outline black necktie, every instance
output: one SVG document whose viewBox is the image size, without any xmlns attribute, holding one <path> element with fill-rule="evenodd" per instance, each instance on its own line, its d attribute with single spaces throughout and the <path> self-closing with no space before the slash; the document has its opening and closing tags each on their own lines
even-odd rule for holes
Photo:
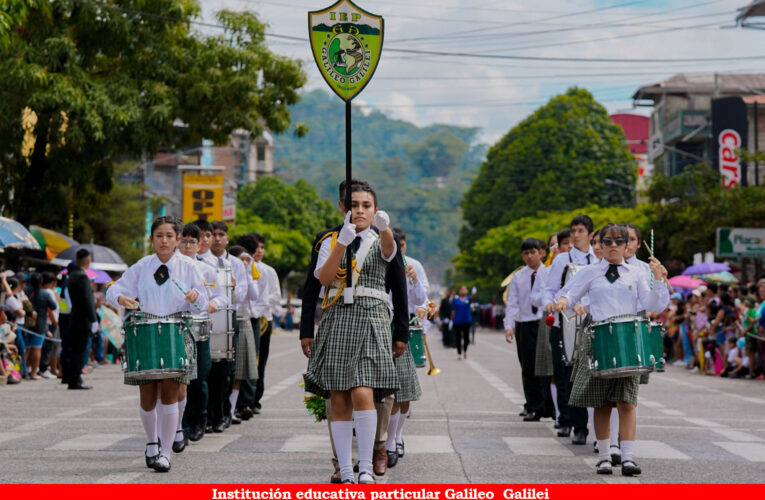
<svg viewBox="0 0 765 500">
<path fill-rule="evenodd" d="M 610 283 L 613 283 L 619 278 L 618 265 L 614 264 L 609 264 L 608 270 L 607 271 L 605 275 L 607 279 Z"/>
<path fill-rule="evenodd" d="M 357 253 L 360 247 L 361 241 L 361 236 L 356 236 L 351 245 L 351 248 L 354 254 Z"/>
<path fill-rule="evenodd" d="M 160 265 L 154 274 L 155 282 L 160 286 L 164 284 L 169 278 L 169 272 L 168 267 L 164 264 Z"/>
<path fill-rule="evenodd" d="M 586 256 L 586 260 L 588 265 L 590 264 L 590 254 L 587 254 Z"/>
<path fill-rule="evenodd" d="M 531 288 L 533 291 L 533 288 L 537 274 L 536 272 L 533 272 L 531 276 Z M 538 308 L 537 307 L 532 305 L 531 309 L 533 314 L 536 314 L 538 310 Z"/>
</svg>

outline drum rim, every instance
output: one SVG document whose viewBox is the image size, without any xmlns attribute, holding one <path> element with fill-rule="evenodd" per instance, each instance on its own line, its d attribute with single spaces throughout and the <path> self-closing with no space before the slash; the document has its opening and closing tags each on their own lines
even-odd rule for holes
<svg viewBox="0 0 765 500">
<path fill-rule="evenodd" d="M 133 371 L 124 372 L 126 377 L 138 380 L 158 380 L 172 378 L 185 374 L 187 370 L 185 369 L 167 368 L 169 369 L 157 369 Z"/>
<path fill-rule="evenodd" d="M 590 326 L 594 329 L 596 326 L 600 326 L 604 325 L 622 323 L 627 323 L 636 321 L 641 322 L 649 322 L 648 318 L 644 318 L 637 315 L 622 315 L 608 318 L 608 319 L 595 322 L 593 321 Z"/>
<path fill-rule="evenodd" d="M 590 368 L 590 373 L 593 378 L 617 378 L 629 376 L 636 376 L 654 372 L 654 365 L 637 365 L 629 367 L 610 368 L 603 370 L 599 370 Z"/>
</svg>

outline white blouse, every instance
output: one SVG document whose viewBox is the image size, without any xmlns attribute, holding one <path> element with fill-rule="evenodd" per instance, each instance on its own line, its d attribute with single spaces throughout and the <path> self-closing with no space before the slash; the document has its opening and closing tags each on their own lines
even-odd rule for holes
<svg viewBox="0 0 765 500">
<path fill-rule="evenodd" d="M 314 276 L 319 280 L 320 270 L 329 257 L 331 252 L 331 237 L 328 237 L 323 240 L 318 253 L 316 268 L 315 267 Z M 387 258 L 383 253 L 382 246 L 380 246 L 380 254 L 385 262 L 391 262 L 397 253 L 398 248 L 396 244 L 394 251 Z M 355 235 L 363 240 L 371 229 L 372 228 L 368 228 L 358 233 Z"/>
<path fill-rule="evenodd" d="M 635 315 L 643 308 L 648 311 L 655 312 L 662 312 L 669 303 L 669 294 L 666 283 L 655 281 L 653 290 L 651 290 L 643 272 L 636 266 L 627 265 L 624 261 L 618 266 L 619 277 L 614 283 L 610 283 L 605 276 L 610 263 L 604 258 L 601 262 L 586 267 L 575 274 L 569 285 L 555 296 L 556 300 L 562 297 L 567 297 L 569 304 L 578 304 L 586 294 L 589 298 L 589 310 L 594 322 L 602 321 L 614 316 L 627 315 Z"/>
<path fill-rule="evenodd" d="M 196 314 L 208 310 L 208 296 L 205 290 L 204 279 L 193 260 L 177 252 L 164 264 L 168 267 L 169 278 L 164 284 L 158 285 L 155 280 L 154 275 L 158 268 L 163 264 L 155 254 L 143 258 L 133 265 L 111 286 L 106 290 L 106 300 L 111 304 L 117 307 L 121 307 L 116 300 L 121 296 L 137 299 L 141 306 L 141 311 L 159 316 L 165 316 L 180 312 L 188 312 Z M 194 290 L 198 293 L 196 307 L 185 300 L 185 296 L 173 281 L 177 282 L 183 289 L 187 293 Z"/>
<path fill-rule="evenodd" d="M 203 260 L 194 259 L 193 261 L 202 276 L 204 281 L 206 284 L 205 288 L 209 300 L 214 300 L 217 305 L 218 309 L 225 308 L 229 302 L 225 289 L 217 284 L 217 274 L 214 267 L 213 267 Z M 216 286 L 210 286 L 214 284 Z"/>
</svg>

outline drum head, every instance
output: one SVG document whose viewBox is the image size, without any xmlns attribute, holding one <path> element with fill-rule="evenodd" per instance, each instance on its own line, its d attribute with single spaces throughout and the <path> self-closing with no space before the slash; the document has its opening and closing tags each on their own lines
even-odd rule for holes
<svg viewBox="0 0 765 500">
<path fill-rule="evenodd" d="M 562 340 L 562 350 L 565 363 L 569 365 L 573 363 L 576 344 L 577 319 L 573 319 L 567 322 L 564 318 L 561 324 Z"/>
</svg>

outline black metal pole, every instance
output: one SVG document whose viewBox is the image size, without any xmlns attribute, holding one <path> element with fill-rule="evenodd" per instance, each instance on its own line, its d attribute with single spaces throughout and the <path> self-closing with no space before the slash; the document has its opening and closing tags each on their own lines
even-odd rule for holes
<svg viewBox="0 0 765 500">
<path fill-rule="evenodd" d="M 352 204 L 351 188 L 352 176 L 352 133 L 351 110 L 351 102 L 347 100 L 345 104 L 346 138 L 346 170 L 345 208 L 346 212 L 351 210 Z M 349 290 L 352 285 L 352 250 L 350 244 L 346 249 L 346 286 Z"/>
<path fill-rule="evenodd" d="M 758 104 L 756 100 L 755 100 L 753 108 L 754 114 L 753 120 L 754 124 L 754 145 L 755 155 L 759 151 L 758 140 Z M 759 186 L 759 165 L 757 160 L 755 157 L 755 186 Z"/>
</svg>

